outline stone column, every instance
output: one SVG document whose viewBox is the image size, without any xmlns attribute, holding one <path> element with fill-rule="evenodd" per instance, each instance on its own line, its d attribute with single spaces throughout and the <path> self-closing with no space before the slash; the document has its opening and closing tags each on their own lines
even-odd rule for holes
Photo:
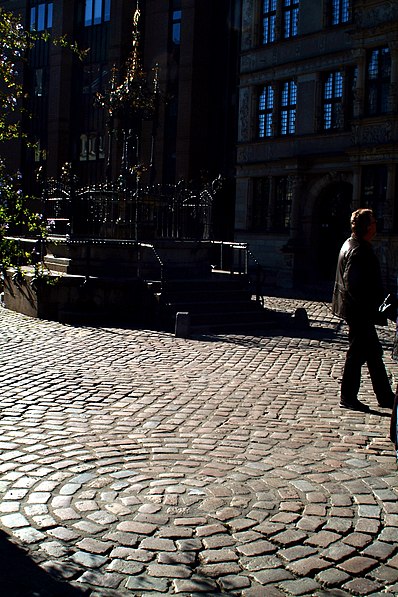
<svg viewBox="0 0 398 597">
<path fill-rule="evenodd" d="M 364 113 L 365 82 L 366 78 L 366 54 L 365 50 L 361 49 L 356 49 L 353 53 L 357 61 L 358 71 L 356 85 L 354 92 L 353 105 L 353 112 L 354 118 L 360 118 Z"/>
<path fill-rule="evenodd" d="M 282 30 L 283 24 L 283 17 L 282 2 L 278 2 L 277 4 L 276 11 L 276 17 L 275 22 L 276 20 L 275 33 L 275 40 L 279 40 L 283 39 L 283 28 Z"/>
<path fill-rule="evenodd" d="M 239 177 L 238 175 L 236 183 L 236 199 L 235 222 L 235 231 L 243 231 L 247 230 L 248 203 L 250 195 L 251 186 L 250 183 L 250 179 L 246 177 Z"/>
<path fill-rule="evenodd" d="M 313 112 L 313 129 L 315 132 L 319 132 L 323 130 L 324 125 L 323 118 L 323 107 L 322 84 L 322 78 L 319 72 L 314 75 L 315 95 L 315 108 Z"/>
<path fill-rule="evenodd" d="M 269 194 L 268 203 L 267 222 L 266 227 L 267 231 L 268 231 L 272 230 L 273 220 L 273 216 L 275 200 L 275 177 L 271 176 L 269 178 Z"/>
<path fill-rule="evenodd" d="M 238 124 L 238 142 L 246 142 L 250 140 L 251 136 L 250 132 L 251 112 L 251 89 L 248 87 L 242 87 L 239 91 L 239 101 Z"/>
<path fill-rule="evenodd" d="M 298 239 L 299 235 L 300 223 L 300 216 L 301 196 L 300 192 L 302 184 L 302 177 L 297 175 L 289 176 L 289 180 L 292 187 L 292 203 L 291 207 L 290 230 L 290 242 L 294 242 Z"/>
<path fill-rule="evenodd" d="M 257 0 L 243 0 L 242 7 L 242 25 L 241 42 L 241 46 L 242 50 L 247 50 L 253 48 L 253 17 L 256 13 L 257 5 L 258 4 Z"/>
</svg>

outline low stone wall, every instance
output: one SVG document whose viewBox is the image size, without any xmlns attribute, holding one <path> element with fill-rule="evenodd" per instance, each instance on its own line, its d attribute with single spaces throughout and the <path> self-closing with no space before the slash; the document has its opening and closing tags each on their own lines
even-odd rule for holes
<svg viewBox="0 0 398 597">
<path fill-rule="evenodd" d="M 134 278 L 88 277 L 50 272 L 46 280 L 34 280 L 34 268 L 25 267 L 23 271 L 23 278 L 13 279 L 14 271 L 10 270 L 7 274 L 4 289 L 4 303 L 6 308 L 32 317 L 73 323 L 102 324 L 110 324 L 115 323 L 138 327 L 156 327 L 158 315 L 158 305 L 155 292 L 142 280 Z"/>
<path fill-rule="evenodd" d="M 171 326 L 163 305 L 161 293 L 165 286 L 165 281 L 200 279 L 210 280 L 211 276 L 214 250 L 220 251 L 220 247 L 206 241 L 158 241 L 156 245 L 132 241 L 114 240 L 54 238 L 50 237 L 41 248 L 40 256 L 42 260 L 38 266 L 23 266 L 22 275 L 15 275 L 16 271 L 10 269 L 5 279 L 4 300 L 6 308 L 34 317 L 58 321 L 87 324 L 102 323 L 115 323 L 129 327 L 163 329 L 164 325 Z M 37 278 L 37 268 L 44 270 L 45 276 Z M 23 243 L 25 239 L 16 239 Z"/>
</svg>

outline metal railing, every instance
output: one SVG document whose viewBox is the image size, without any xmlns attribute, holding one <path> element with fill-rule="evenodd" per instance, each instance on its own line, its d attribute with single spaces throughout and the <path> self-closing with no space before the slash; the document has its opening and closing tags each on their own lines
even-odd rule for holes
<svg viewBox="0 0 398 597">
<path fill-rule="evenodd" d="M 211 222 L 213 198 L 213 192 L 210 187 L 199 190 L 191 189 L 183 185 L 142 187 L 134 190 L 119 189 L 117 184 L 112 184 L 76 189 L 62 181 L 49 181 L 43 196 L 43 209 L 48 225 L 49 233 L 79 237 L 144 240 L 163 239 L 182 239 L 207 240 L 211 238 Z"/>
</svg>

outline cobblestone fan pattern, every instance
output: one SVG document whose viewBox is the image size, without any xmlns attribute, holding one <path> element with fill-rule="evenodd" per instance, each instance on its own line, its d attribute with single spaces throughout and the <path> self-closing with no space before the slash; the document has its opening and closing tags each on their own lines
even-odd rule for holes
<svg viewBox="0 0 398 597">
<path fill-rule="evenodd" d="M 0 494 L 0 527 L 41 568 L 90 597 L 134 595 L 240 595 L 244 597 L 398 595 L 398 477 L 395 455 L 388 437 L 390 411 L 378 407 L 365 371 L 360 398 L 373 408 L 368 414 L 339 409 L 339 383 L 347 345 L 346 330 L 323 303 L 267 298 L 265 306 L 293 313 L 298 306 L 307 308 L 311 329 L 270 330 L 267 335 L 202 337 L 183 339 L 157 332 L 68 326 L 34 319 L 1 309 Z M 393 329 L 381 329 L 387 367 L 393 377 L 397 367 L 390 358 Z"/>
</svg>

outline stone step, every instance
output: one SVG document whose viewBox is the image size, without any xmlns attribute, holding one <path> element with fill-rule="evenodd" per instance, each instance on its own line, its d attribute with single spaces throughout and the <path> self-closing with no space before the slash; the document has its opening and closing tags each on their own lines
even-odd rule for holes
<svg viewBox="0 0 398 597">
<path fill-rule="evenodd" d="M 223 300 L 214 301 L 207 300 L 191 302 L 186 301 L 182 302 L 169 302 L 164 305 L 166 309 L 173 313 L 182 312 L 188 312 L 192 315 L 199 314 L 215 315 L 237 313 L 254 313 L 259 314 L 264 309 L 259 310 L 259 305 L 253 300 Z"/>
<path fill-rule="evenodd" d="M 221 325 L 233 327 L 243 323 L 256 327 L 264 321 L 265 312 L 261 305 L 252 299 L 252 291 L 249 276 L 241 274 L 233 274 L 223 271 L 217 271 L 205 277 L 199 275 L 195 277 L 166 279 L 163 285 L 160 300 L 163 321 L 168 329 L 172 329 L 175 324 L 177 313 L 188 313 L 191 328 L 220 328 Z"/>
</svg>

